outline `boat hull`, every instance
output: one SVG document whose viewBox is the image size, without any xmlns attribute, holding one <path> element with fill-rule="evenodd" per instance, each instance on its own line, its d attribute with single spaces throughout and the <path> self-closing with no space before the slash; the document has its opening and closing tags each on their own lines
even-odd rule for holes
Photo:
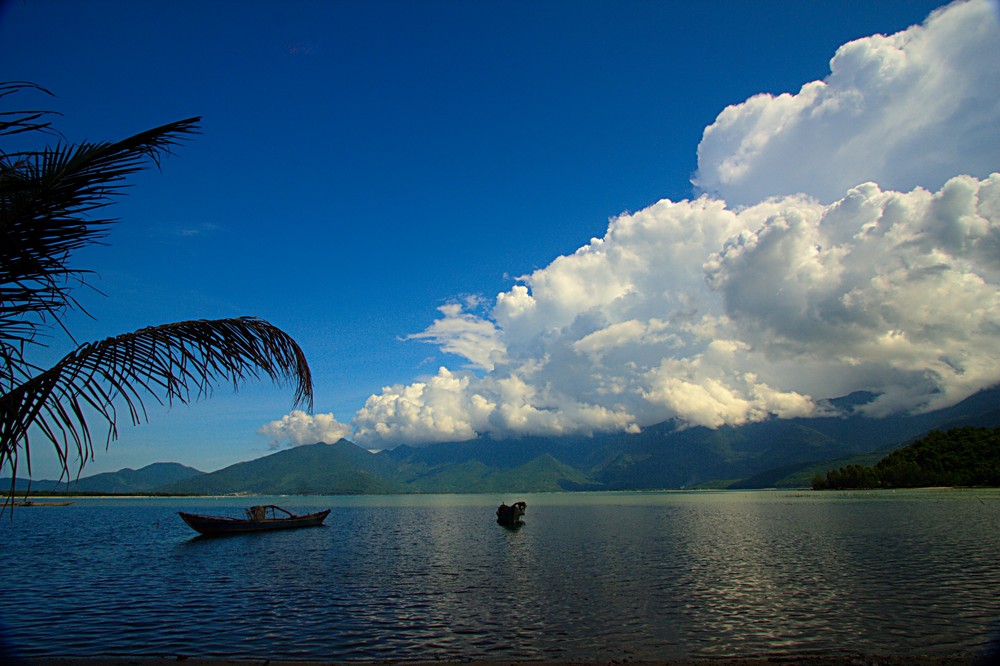
<svg viewBox="0 0 1000 666">
<path fill-rule="evenodd" d="M 178 512 L 180 516 L 191 528 L 204 535 L 212 536 L 217 535 L 269 531 L 321 526 L 329 513 L 328 509 L 320 512 L 287 518 L 279 518 L 260 520 L 254 520 L 223 517 L 206 516 L 182 512 Z"/>
<path fill-rule="evenodd" d="M 73 502 L 36 502 L 28 500 L 29 501 L 16 502 L 13 504 L 17 507 L 22 507 L 26 508 L 33 507 L 55 507 L 68 506 L 73 504 Z"/>
</svg>

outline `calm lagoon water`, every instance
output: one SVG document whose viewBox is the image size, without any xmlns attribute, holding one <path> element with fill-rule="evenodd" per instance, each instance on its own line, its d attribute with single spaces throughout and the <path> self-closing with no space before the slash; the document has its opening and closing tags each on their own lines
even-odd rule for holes
<svg viewBox="0 0 1000 666">
<path fill-rule="evenodd" d="M 397 659 L 642 660 L 758 655 L 873 653 L 944 655 L 981 651 L 1000 624 L 1000 492 L 992 490 L 884 492 L 701 492 L 343 497 L 83 499 L 68 507 L 17 509 L 0 521 L 5 593 L 0 598 L 0 616 L 6 638 L 24 656 L 166 655 L 307 658 L 341 661 Z M 235 515 L 255 503 L 276 503 L 297 512 L 332 507 L 326 527 L 214 538 L 197 537 L 177 516 L 176 511 Z M 523 528 L 508 531 L 494 523 L 496 505 L 521 499 L 529 504 Z"/>
</svg>

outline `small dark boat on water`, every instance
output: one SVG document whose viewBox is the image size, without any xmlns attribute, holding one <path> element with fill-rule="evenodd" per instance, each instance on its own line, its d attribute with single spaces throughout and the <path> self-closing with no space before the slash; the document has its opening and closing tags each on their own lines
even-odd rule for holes
<svg viewBox="0 0 1000 666">
<path fill-rule="evenodd" d="M 260 505 L 246 509 L 246 518 L 220 517 L 179 512 L 180 517 L 192 528 L 203 535 L 213 535 L 230 534 L 321 526 L 331 509 L 304 515 L 297 515 L 275 505 Z"/>
<path fill-rule="evenodd" d="M 521 518 L 525 514 L 526 504 L 524 501 L 519 501 L 510 506 L 502 503 L 496 512 L 497 518 L 497 523 L 505 527 L 517 527 L 523 525 Z"/>
<path fill-rule="evenodd" d="M 74 503 L 72 502 L 37 502 L 27 499 L 22 501 L 14 502 L 14 506 L 19 507 L 45 507 L 68 506 Z"/>
</svg>

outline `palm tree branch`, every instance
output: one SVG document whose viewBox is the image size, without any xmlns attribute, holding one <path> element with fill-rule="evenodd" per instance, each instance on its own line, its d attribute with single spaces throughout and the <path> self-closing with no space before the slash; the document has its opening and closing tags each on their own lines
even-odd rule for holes
<svg viewBox="0 0 1000 666">
<path fill-rule="evenodd" d="M 14 111 L 0 112 L 0 136 L 17 134 L 36 131 L 49 132 L 51 126 L 49 122 L 42 119 L 52 115 L 61 115 L 54 112 L 42 110 L 27 110 L 23 111 Z M 0 99 L 9 95 L 25 90 L 35 90 L 53 97 L 51 92 L 33 83 L 21 81 L 0 83 Z"/>
<path fill-rule="evenodd" d="M 9 466 L 16 471 L 19 454 L 24 454 L 30 475 L 30 429 L 34 427 L 55 446 L 64 474 L 69 474 L 69 460 L 74 452 L 81 466 L 94 455 L 94 444 L 85 416 L 88 410 L 98 413 L 108 425 L 107 443 L 117 438 L 118 405 L 124 404 L 134 425 L 146 420 L 144 397 L 152 396 L 157 402 L 171 404 L 176 401 L 186 404 L 210 395 L 215 385 L 227 381 L 237 390 L 242 383 L 266 373 L 276 384 L 296 384 L 294 402 L 311 410 L 313 397 L 311 374 L 303 352 L 290 336 L 262 319 L 247 317 L 233 319 L 188 321 L 147 328 L 80 347 L 52 367 L 0 396 L 0 467 Z"/>
<path fill-rule="evenodd" d="M 69 265 L 69 257 L 74 250 L 99 242 L 107 235 L 106 227 L 115 221 L 108 218 L 91 218 L 90 214 L 110 204 L 126 185 L 125 178 L 153 163 L 159 165 L 161 156 L 197 130 L 200 118 L 194 117 L 149 130 L 114 143 L 83 143 L 79 145 L 61 145 L 34 152 L 0 156 L 0 286 L 4 290 L 0 304 L 0 321 L 30 317 L 24 324 L 31 330 L 41 325 L 35 319 L 38 314 L 52 316 L 56 322 L 61 322 L 61 310 L 78 305 L 69 295 L 75 278 L 81 285 L 87 272 Z M 0 325 L 0 339 L 8 339 L 9 330 Z M 30 333 L 18 339 L 34 339 Z"/>
</svg>

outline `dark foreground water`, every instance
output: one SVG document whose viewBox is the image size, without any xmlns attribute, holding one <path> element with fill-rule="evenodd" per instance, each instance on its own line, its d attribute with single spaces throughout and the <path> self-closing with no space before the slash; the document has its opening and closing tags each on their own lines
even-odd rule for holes
<svg viewBox="0 0 1000 666">
<path fill-rule="evenodd" d="M 1000 494 L 996 491 L 902 491 L 873 493 L 751 492 L 661 493 L 185 499 L 85 499 L 67 507 L 18 509 L 0 521 L 3 586 L 0 614 L 7 640 L 26 656 L 166 655 L 307 658 L 335 660 L 446 659 L 643 660 L 781 654 L 891 653 L 905 655 L 947 655 L 981 650 L 1000 623 Z M 195 537 L 175 511 L 236 515 L 250 504 L 268 502 L 299 512 L 332 507 L 326 527 L 216 538 Z M 514 532 L 495 525 L 494 511 L 500 500 L 527 500 L 526 524 Z"/>
</svg>

